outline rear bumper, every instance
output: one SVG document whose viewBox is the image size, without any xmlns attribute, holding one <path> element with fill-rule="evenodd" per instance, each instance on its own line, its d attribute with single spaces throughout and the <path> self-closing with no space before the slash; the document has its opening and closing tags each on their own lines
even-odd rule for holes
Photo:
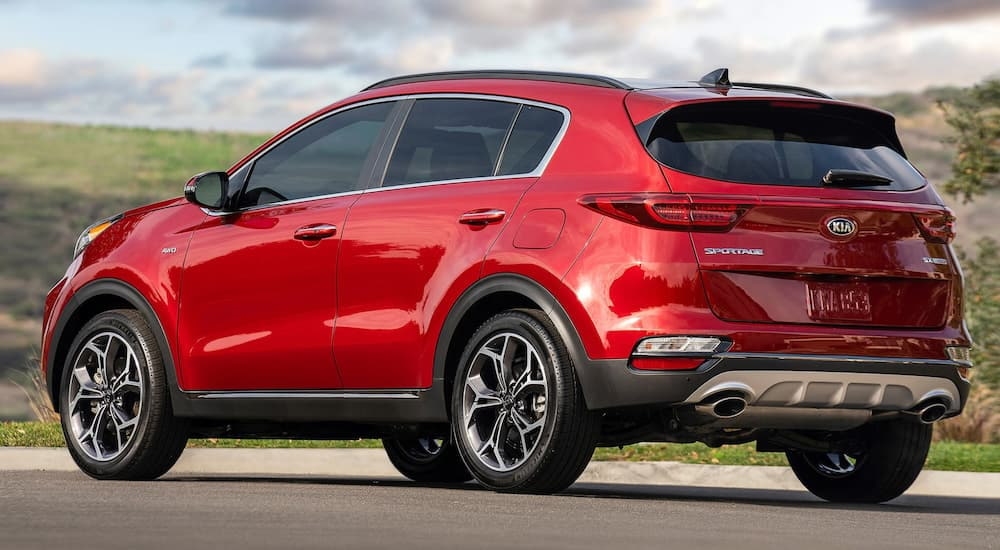
<svg viewBox="0 0 1000 550">
<path fill-rule="evenodd" d="M 577 369 L 588 407 L 596 409 L 650 405 L 677 405 L 698 403 L 722 393 L 735 392 L 742 394 L 750 405 L 891 411 L 908 410 L 929 399 L 947 402 L 949 416 L 960 412 L 968 396 L 969 382 L 959 375 L 958 368 L 965 365 L 947 360 L 846 356 L 767 354 L 728 352 L 716 354 L 697 370 L 666 372 L 637 371 L 629 367 L 626 360 L 589 362 Z"/>
</svg>

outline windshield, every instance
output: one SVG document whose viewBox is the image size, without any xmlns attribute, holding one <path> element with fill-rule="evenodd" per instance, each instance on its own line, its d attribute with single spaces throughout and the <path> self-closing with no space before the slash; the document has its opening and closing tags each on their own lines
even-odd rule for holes
<svg viewBox="0 0 1000 550">
<path fill-rule="evenodd" d="M 895 142 L 866 121 L 862 111 L 848 107 L 815 103 L 788 103 L 764 101 L 733 101 L 704 103 L 677 107 L 663 114 L 655 124 L 648 140 L 648 150 L 660 162 L 676 170 L 713 179 L 754 184 L 819 187 L 830 170 L 849 170 L 887 178 L 892 182 L 870 185 L 872 189 L 896 191 L 912 190 L 924 186 L 925 180 L 896 149 Z M 856 180 L 851 187 L 869 187 Z"/>
</svg>

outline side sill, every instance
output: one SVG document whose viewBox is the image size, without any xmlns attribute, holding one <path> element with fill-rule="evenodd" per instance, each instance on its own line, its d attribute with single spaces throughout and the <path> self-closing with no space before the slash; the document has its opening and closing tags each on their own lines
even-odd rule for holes
<svg viewBox="0 0 1000 550">
<path fill-rule="evenodd" d="M 213 419 L 277 421 L 306 421 L 415 424 L 420 423 L 447 423 L 448 419 L 440 387 L 426 390 L 379 391 L 341 390 L 321 391 L 235 391 L 181 392 L 181 398 L 174 402 L 175 415 L 183 417 Z"/>
</svg>

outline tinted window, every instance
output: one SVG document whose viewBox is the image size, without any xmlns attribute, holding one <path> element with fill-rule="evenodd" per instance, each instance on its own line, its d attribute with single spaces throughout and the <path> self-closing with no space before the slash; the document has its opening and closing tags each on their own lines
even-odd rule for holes
<svg viewBox="0 0 1000 550">
<path fill-rule="evenodd" d="M 415 102 L 402 129 L 387 169 L 383 185 L 388 186 L 437 181 L 488 177 L 494 175 L 502 145 L 509 131 L 518 106 L 512 103 L 471 99 L 424 99 Z"/>
<path fill-rule="evenodd" d="M 279 144 L 256 161 L 241 201 L 241 207 L 345 192 L 360 189 L 360 176 L 373 146 L 394 104 L 388 102 L 364 106 L 335 114 L 305 128 Z"/>
<path fill-rule="evenodd" d="M 501 162 L 500 175 L 508 175 L 529 173 L 535 170 L 545 155 L 562 126 L 564 119 L 563 114 L 554 110 L 525 104 L 518 115 L 509 139 L 505 148 Z"/>
<path fill-rule="evenodd" d="M 831 169 L 855 170 L 877 174 L 894 180 L 891 185 L 872 188 L 887 190 L 906 190 L 918 188 L 924 184 L 923 178 L 896 150 L 892 141 L 860 117 L 849 116 L 853 109 L 821 106 L 802 108 L 774 106 L 769 103 L 744 101 L 727 104 L 711 103 L 676 108 L 664 114 L 654 127 L 648 149 L 658 161 L 674 169 L 709 178 L 743 183 L 798 186 L 821 186 L 822 177 Z"/>
</svg>

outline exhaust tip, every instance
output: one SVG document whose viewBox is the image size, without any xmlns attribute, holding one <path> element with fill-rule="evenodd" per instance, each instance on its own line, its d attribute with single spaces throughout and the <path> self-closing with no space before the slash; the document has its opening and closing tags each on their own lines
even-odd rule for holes
<svg viewBox="0 0 1000 550">
<path fill-rule="evenodd" d="M 743 397 L 731 396 L 717 400 L 712 406 L 712 413 L 719 418 L 733 418 L 743 413 L 747 406 L 747 402 Z"/>
<path fill-rule="evenodd" d="M 940 420 L 947 414 L 947 407 L 941 403 L 933 403 L 919 410 L 918 414 L 920 422 L 927 424 L 931 424 Z"/>
</svg>

